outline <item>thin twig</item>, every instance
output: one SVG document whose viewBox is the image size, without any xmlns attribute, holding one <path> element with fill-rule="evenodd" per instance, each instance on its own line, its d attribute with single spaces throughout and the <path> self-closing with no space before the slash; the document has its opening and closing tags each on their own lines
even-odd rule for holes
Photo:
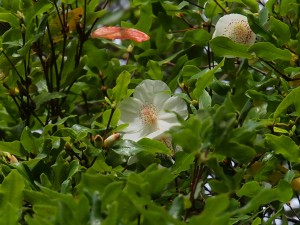
<svg viewBox="0 0 300 225">
<path fill-rule="evenodd" d="M 213 1 L 219 6 L 217 7 L 220 7 L 225 14 L 229 13 L 224 9 L 222 5 L 220 5 L 220 3 L 216 0 Z"/>
<path fill-rule="evenodd" d="M 24 80 L 20 73 L 18 71 L 13 63 L 3 50 L 2 51 L 2 52 L 13 68 L 15 72 L 16 72 L 20 79 L 23 84 Z"/>
<path fill-rule="evenodd" d="M 262 61 L 272 68 L 272 69 L 280 75 L 284 80 L 288 81 L 292 81 L 293 79 L 289 77 L 276 68 L 276 67 L 269 62 L 264 60 L 262 60 Z"/>
<path fill-rule="evenodd" d="M 203 9 L 205 8 L 189 0 L 186 0 L 186 2 L 190 3 L 190 4 L 195 6 L 201 9 Z"/>
</svg>

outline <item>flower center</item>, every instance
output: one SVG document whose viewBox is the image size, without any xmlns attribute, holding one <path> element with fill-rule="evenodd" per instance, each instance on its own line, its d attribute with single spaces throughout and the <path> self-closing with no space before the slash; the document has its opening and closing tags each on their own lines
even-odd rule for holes
<svg viewBox="0 0 300 225">
<path fill-rule="evenodd" d="M 238 43 L 243 44 L 247 44 L 251 37 L 251 30 L 247 22 L 245 21 L 240 21 L 235 23 L 234 22 L 230 36 L 231 39 Z"/>
<path fill-rule="evenodd" d="M 140 117 L 144 125 L 152 126 L 156 124 L 157 120 L 157 111 L 155 106 L 151 104 L 147 105 L 144 105 L 140 110 Z"/>
</svg>

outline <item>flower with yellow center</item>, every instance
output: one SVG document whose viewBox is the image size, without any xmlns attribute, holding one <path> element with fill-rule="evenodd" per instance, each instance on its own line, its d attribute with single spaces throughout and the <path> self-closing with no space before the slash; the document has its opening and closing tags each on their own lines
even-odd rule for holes
<svg viewBox="0 0 300 225">
<path fill-rule="evenodd" d="M 248 23 L 247 17 L 239 14 L 229 14 L 220 18 L 217 23 L 215 27 L 215 32 L 214 30 L 213 38 L 219 36 L 223 36 L 227 37 L 233 41 L 240 44 L 250 45 L 254 44 L 256 37 L 255 33 L 252 31 Z"/>
<path fill-rule="evenodd" d="M 174 126 L 179 124 L 177 115 L 185 119 L 188 115 L 187 106 L 185 102 L 178 96 L 171 96 L 171 91 L 167 85 L 163 81 L 155 80 L 148 80 L 148 79 L 141 82 L 135 89 L 133 96 L 125 99 L 118 105 L 121 112 L 119 124 L 129 124 L 123 131 L 123 138 L 135 141 L 145 138 L 159 139 L 160 136 Z"/>
</svg>

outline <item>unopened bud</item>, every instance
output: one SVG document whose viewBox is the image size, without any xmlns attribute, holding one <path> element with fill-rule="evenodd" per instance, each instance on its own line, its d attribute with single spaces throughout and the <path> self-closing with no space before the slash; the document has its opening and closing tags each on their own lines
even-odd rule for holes
<svg viewBox="0 0 300 225">
<path fill-rule="evenodd" d="M 100 148 L 103 146 L 103 139 L 101 135 L 95 135 L 93 139 L 94 143 L 94 146 Z"/>
<path fill-rule="evenodd" d="M 130 44 L 127 49 L 127 52 L 131 53 L 133 50 L 133 46 Z"/>
<path fill-rule="evenodd" d="M 198 107 L 199 102 L 197 100 L 193 100 L 192 99 L 191 104 L 196 107 L 197 105 Z"/>
<path fill-rule="evenodd" d="M 107 89 L 108 88 L 104 85 L 101 86 L 101 91 L 104 93 L 106 93 Z"/>
<path fill-rule="evenodd" d="M 103 147 L 106 148 L 110 147 L 111 146 L 120 138 L 120 134 L 118 133 L 114 133 L 116 134 L 113 134 L 104 140 Z"/>
<path fill-rule="evenodd" d="M 71 151 L 73 147 L 71 143 L 70 142 L 66 142 L 65 145 L 65 147 L 67 151 Z"/>
<path fill-rule="evenodd" d="M 19 90 L 16 86 L 15 88 L 10 88 L 9 90 L 9 94 L 12 98 L 13 97 L 19 94 Z"/>
<path fill-rule="evenodd" d="M 17 158 L 13 155 L 12 155 L 8 152 L 3 152 L 3 154 L 6 158 L 7 159 L 8 159 L 10 163 L 18 163 L 18 162 Z"/>
</svg>

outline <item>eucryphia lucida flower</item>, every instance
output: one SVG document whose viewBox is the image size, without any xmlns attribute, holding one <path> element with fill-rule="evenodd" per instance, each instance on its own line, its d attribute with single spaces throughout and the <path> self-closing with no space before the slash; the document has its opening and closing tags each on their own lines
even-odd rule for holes
<svg viewBox="0 0 300 225">
<path fill-rule="evenodd" d="M 186 104 L 179 96 L 171 96 L 171 90 L 163 81 L 157 80 L 148 80 L 148 79 L 141 82 L 135 89 L 133 97 L 125 98 L 118 106 L 121 112 L 119 124 L 129 124 L 123 131 L 123 138 L 135 141 L 145 138 L 159 139 L 160 136 L 174 126 L 179 125 L 177 115 L 187 119 L 188 113 Z"/>
<path fill-rule="evenodd" d="M 256 37 L 255 33 L 252 31 L 249 25 L 247 17 L 243 15 L 237 14 L 227 14 L 229 15 L 225 15 L 219 19 L 215 27 L 215 32 L 214 30 L 213 38 L 219 36 L 223 36 L 227 37 L 233 41 L 240 44 L 250 45 L 254 44 Z"/>
</svg>

